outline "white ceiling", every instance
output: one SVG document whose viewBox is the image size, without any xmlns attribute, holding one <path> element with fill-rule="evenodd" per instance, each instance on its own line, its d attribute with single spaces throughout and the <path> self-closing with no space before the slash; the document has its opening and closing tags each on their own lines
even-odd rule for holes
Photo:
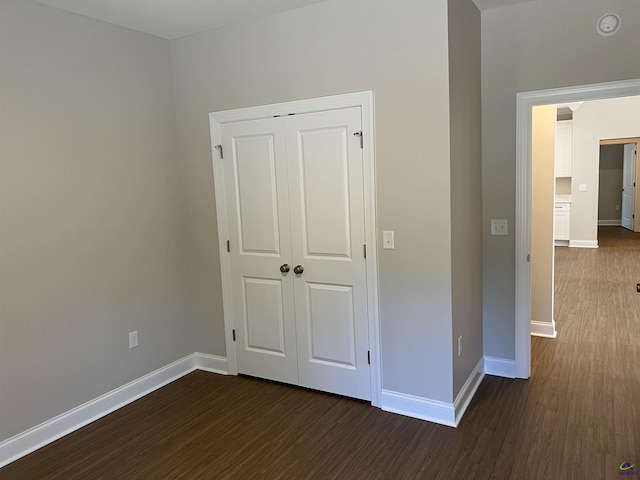
<svg viewBox="0 0 640 480">
<path fill-rule="evenodd" d="M 173 39 L 227 25 L 241 22 L 321 2 L 327 0 L 34 0 L 40 3 L 99 20 L 168 39 Z M 504 7 L 536 0 L 473 0 L 480 10 Z"/>
<path fill-rule="evenodd" d="M 34 0 L 39 3 L 44 4 L 103 21 L 168 39 L 173 39 L 223 26 L 266 16 L 320 2 L 326 0 Z"/>
</svg>

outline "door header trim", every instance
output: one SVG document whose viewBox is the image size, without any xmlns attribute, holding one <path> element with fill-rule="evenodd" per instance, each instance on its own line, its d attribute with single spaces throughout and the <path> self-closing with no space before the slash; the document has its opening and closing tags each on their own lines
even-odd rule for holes
<svg viewBox="0 0 640 480">
<path fill-rule="evenodd" d="M 210 120 L 221 124 L 242 121 L 270 118 L 276 116 L 283 116 L 291 114 L 298 114 L 309 113 L 353 107 L 360 107 L 369 106 L 373 109 L 373 91 L 359 92 L 292 101 L 272 104 L 214 112 L 210 113 Z"/>
</svg>

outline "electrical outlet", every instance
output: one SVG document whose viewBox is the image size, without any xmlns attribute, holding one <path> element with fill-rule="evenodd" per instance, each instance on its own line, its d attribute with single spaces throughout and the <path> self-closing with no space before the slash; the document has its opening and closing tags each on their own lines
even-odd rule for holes
<svg viewBox="0 0 640 480">
<path fill-rule="evenodd" d="M 461 334 L 458 338 L 458 356 L 460 357 L 462 354 L 462 343 L 463 337 Z"/>
<path fill-rule="evenodd" d="M 138 346 L 138 331 L 134 331 L 129 333 L 129 348 L 132 349 Z"/>
<path fill-rule="evenodd" d="M 508 235 L 508 223 L 506 219 L 491 219 L 491 235 Z"/>
<path fill-rule="evenodd" d="M 587 184 L 579 184 L 579 186 L 578 190 L 582 192 L 587 191 Z"/>
</svg>

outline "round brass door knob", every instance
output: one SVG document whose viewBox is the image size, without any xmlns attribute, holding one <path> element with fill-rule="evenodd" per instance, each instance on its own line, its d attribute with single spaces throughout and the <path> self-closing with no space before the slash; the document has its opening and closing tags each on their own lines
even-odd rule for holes
<svg viewBox="0 0 640 480">
<path fill-rule="evenodd" d="M 283 273 L 288 273 L 290 270 L 290 266 L 288 264 L 284 264 L 280 266 L 280 271 Z"/>
<path fill-rule="evenodd" d="M 304 272 L 304 268 L 300 265 L 296 265 L 298 266 L 294 267 L 294 273 L 300 275 L 298 274 L 302 274 Z"/>
</svg>

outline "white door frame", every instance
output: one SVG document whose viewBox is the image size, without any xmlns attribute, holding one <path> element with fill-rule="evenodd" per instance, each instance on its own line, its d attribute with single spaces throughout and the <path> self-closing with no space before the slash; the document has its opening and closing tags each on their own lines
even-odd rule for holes
<svg viewBox="0 0 640 480">
<path fill-rule="evenodd" d="M 616 138 L 604 139 L 600 141 L 600 146 L 634 144 L 636 145 L 636 152 L 640 151 L 640 137 L 624 137 L 620 138 Z M 636 153 L 635 164 L 634 162 L 635 180 L 636 184 L 640 185 L 640 173 L 638 170 L 638 154 Z M 640 232 L 640 214 L 638 218 L 634 218 L 633 225 L 633 232 Z M 634 203 L 634 211 L 640 211 L 640 198 L 635 194 Z"/>
<path fill-rule="evenodd" d="M 532 111 L 534 106 L 640 95 L 640 78 L 630 80 L 517 93 L 516 98 L 516 202 L 515 315 L 515 374 L 517 378 L 530 378 L 531 372 L 531 285 L 529 256 L 531 247 L 531 219 Z"/>
<path fill-rule="evenodd" d="M 284 116 L 294 113 L 300 114 L 354 107 L 360 107 L 362 112 L 365 222 L 365 236 L 367 248 L 366 264 L 367 270 L 367 301 L 369 332 L 371 399 L 371 405 L 380 407 L 381 388 L 380 341 L 377 244 L 375 157 L 374 103 L 373 91 L 359 92 L 245 108 L 209 113 L 218 230 L 219 250 L 221 262 L 221 270 L 226 348 L 229 374 L 238 375 L 235 345 L 232 336 L 234 314 L 230 279 L 231 275 L 230 260 L 227 254 L 228 224 L 226 210 L 224 175 L 223 166 L 217 146 L 221 144 L 220 126 L 226 123 Z"/>
</svg>

